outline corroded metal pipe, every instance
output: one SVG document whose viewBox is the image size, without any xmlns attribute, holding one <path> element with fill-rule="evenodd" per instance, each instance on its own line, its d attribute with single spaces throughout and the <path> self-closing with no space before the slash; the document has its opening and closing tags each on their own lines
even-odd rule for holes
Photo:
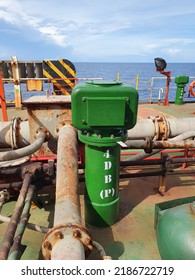
<svg viewBox="0 0 195 280">
<path fill-rule="evenodd" d="M 37 151 L 39 149 L 40 149 L 45 140 L 46 136 L 46 133 L 40 129 L 37 136 L 36 140 L 31 144 L 29 146 L 25 147 L 15 150 L 8 151 L 2 152 L 0 152 L 0 161 L 8 161 L 21 158 L 26 156 L 31 155 Z"/>
<path fill-rule="evenodd" d="M 169 141 L 154 141 L 150 138 L 148 138 L 145 140 L 129 140 L 125 142 L 128 148 L 145 149 L 151 149 L 160 148 L 160 150 L 156 150 L 155 153 L 161 151 L 161 149 L 170 148 L 194 148 L 195 146 L 195 140 L 185 140 L 187 139 L 194 138 L 195 136 L 195 131 L 189 131 L 167 140 Z M 135 155 L 134 159 L 137 160 L 137 158 Z"/>
<path fill-rule="evenodd" d="M 130 140 L 126 142 L 126 144 L 128 148 L 139 149 L 151 149 L 152 151 L 153 147 L 155 149 L 159 148 L 162 149 L 181 148 L 195 148 L 195 140 L 180 140 L 170 141 L 152 141 L 150 142 L 146 140 Z"/>
<path fill-rule="evenodd" d="M 63 126 L 60 130 L 58 141 L 57 163 L 56 186 L 56 200 L 54 221 L 54 225 L 58 225 L 64 223 L 74 223 L 81 224 L 80 207 L 78 193 L 78 165 L 77 142 L 77 135 L 76 131 L 73 127 L 69 126 Z"/>
<path fill-rule="evenodd" d="M 76 259 L 80 260 L 85 259 L 84 248 L 83 244 L 77 239 L 73 236 L 72 232 L 72 228 L 75 225 L 81 225 L 81 220 L 80 205 L 78 191 L 78 162 L 77 139 L 77 133 L 75 129 L 71 126 L 65 126 L 60 129 L 58 141 L 57 162 L 56 187 L 56 199 L 54 221 L 54 230 L 58 229 L 58 226 L 62 225 L 58 231 L 55 235 L 58 236 L 58 241 L 52 246 L 51 255 L 51 260 L 76 260 Z M 49 243 L 45 242 L 45 246 Z M 52 234 L 52 231 L 49 233 Z"/>
<path fill-rule="evenodd" d="M 23 185 L 21 190 L 17 201 L 12 215 L 11 219 L 9 223 L 0 248 L 0 260 L 6 260 L 8 257 L 9 252 L 11 247 L 13 243 L 13 239 L 17 228 L 20 217 L 23 210 L 24 204 L 26 197 L 31 181 L 32 175 L 28 173 L 25 173 L 24 178 Z"/>
<path fill-rule="evenodd" d="M 11 247 L 9 255 L 8 260 L 19 260 L 21 257 L 23 253 L 23 251 L 21 243 L 23 235 L 27 226 L 28 221 L 30 217 L 30 209 L 33 196 L 35 187 L 31 185 L 28 190 L 25 200 L 25 202 L 23 210 L 21 215 L 20 220 L 18 224 L 13 243 L 12 247 Z"/>
</svg>

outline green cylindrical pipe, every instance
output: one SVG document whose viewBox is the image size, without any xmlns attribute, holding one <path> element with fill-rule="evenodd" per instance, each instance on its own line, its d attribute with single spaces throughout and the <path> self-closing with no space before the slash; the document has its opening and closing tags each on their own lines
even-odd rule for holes
<svg viewBox="0 0 195 280">
<path fill-rule="evenodd" d="M 112 225 L 118 220 L 119 210 L 119 193 L 118 189 L 119 181 L 119 175 L 120 153 L 120 146 L 118 145 L 110 147 L 101 147 L 89 145 L 86 145 L 85 150 L 85 161 L 86 159 L 85 168 L 86 187 L 85 200 L 85 218 L 87 223 L 92 225 L 101 227 L 106 226 Z"/>
</svg>

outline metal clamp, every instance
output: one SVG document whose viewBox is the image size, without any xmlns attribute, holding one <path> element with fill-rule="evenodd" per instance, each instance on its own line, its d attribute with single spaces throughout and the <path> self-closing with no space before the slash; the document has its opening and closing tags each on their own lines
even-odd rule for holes
<svg viewBox="0 0 195 280">
<path fill-rule="evenodd" d="M 56 226 L 49 230 L 45 236 L 45 237 L 42 243 L 42 252 L 44 259 L 49 260 L 51 259 L 51 255 L 52 249 L 58 241 L 59 241 L 64 238 L 65 235 L 69 235 L 75 238 L 80 241 L 83 245 L 85 250 L 85 253 L 88 254 L 92 251 L 93 247 L 91 236 L 89 234 L 86 228 L 80 225 L 69 223 L 71 224 L 64 224 Z"/>
</svg>

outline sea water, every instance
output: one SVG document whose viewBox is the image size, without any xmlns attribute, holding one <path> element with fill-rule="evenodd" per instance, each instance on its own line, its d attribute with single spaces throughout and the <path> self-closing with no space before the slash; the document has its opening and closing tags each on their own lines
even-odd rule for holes
<svg viewBox="0 0 195 280">
<path fill-rule="evenodd" d="M 156 101 L 160 98 L 163 99 L 165 94 L 166 88 L 166 76 L 163 75 L 156 71 L 155 64 L 153 63 L 121 63 L 91 62 L 76 62 L 74 63 L 76 70 L 76 78 L 78 78 L 80 82 L 86 82 L 86 79 L 96 79 L 115 80 L 120 78 L 121 82 L 127 83 L 133 87 L 137 87 L 139 94 L 139 99 L 141 102 L 148 101 Z M 195 63 L 169 63 L 164 71 L 171 71 L 171 78 L 169 94 L 169 101 L 174 101 L 176 92 L 176 85 L 174 81 L 176 76 L 185 75 L 190 77 L 190 81 L 186 87 L 186 92 L 184 95 L 184 99 L 187 101 L 195 101 L 195 98 L 188 98 L 188 91 L 189 83 L 195 79 Z M 44 84 L 44 92 L 28 92 L 26 89 L 26 85 L 22 83 L 22 100 L 26 99 L 33 95 L 46 95 L 46 90 L 52 95 L 52 86 L 49 84 Z M 14 100 L 13 88 L 9 84 L 5 84 L 5 91 L 7 100 Z"/>
</svg>

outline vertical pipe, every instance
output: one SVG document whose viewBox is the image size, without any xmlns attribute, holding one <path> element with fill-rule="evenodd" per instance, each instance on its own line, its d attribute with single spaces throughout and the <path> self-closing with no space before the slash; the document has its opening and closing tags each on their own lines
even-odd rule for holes
<svg viewBox="0 0 195 280">
<path fill-rule="evenodd" d="M 6 260 L 8 257 L 9 252 L 11 247 L 13 243 L 13 239 L 16 231 L 21 214 L 23 210 L 24 204 L 26 197 L 31 181 L 31 174 L 27 173 L 25 173 L 23 184 L 17 201 L 12 215 L 11 219 L 9 223 L 0 248 L 0 260 Z"/>
<path fill-rule="evenodd" d="M 85 180 L 86 184 L 85 205 L 85 217 L 87 223 L 96 226 L 109 226 L 113 224 L 118 221 L 119 211 L 119 193 L 118 189 L 119 183 L 119 176 L 120 154 L 120 146 L 118 145 L 111 147 L 101 147 L 86 145 L 85 148 L 85 157 L 86 161 L 85 166 Z"/>
<path fill-rule="evenodd" d="M 71 126 L 68 125 L 61 128 L 59 134 L 57 156 L 57 163 L 56 186 L 56 199 L 54 221 L 54 226 L 70 224 L 74 224 L 81 225 L 80 205 L 78 191 L 78 162 L 77 139 L 77 134 L 75 129 Z M 52 249 L 51 256 L 51 260 L 76 260 L 76 259 L 80 260 L 85 259 L 84 252 L 84 246 L 80 241 L 76 239 L 71 235 L 65 235 L 63 239 L 59 240 Z"/>
<path fill-rule="evenodd" d="M 0 99 L 2 114 L 3 121 L 8 121 L 7 109 L 6 104 L 5 95 L 4 88 L 3 84 L 1 70 L 0 73 Z"/>
</svg>

